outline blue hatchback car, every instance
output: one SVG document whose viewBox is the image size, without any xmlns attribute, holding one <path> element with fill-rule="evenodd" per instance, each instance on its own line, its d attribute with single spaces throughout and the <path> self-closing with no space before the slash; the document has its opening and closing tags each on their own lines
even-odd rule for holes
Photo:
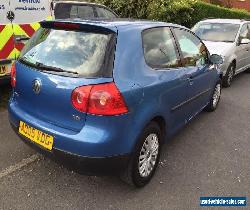
<svg viewBox="0 0 250 210">
<path fill-rule="evenodd" d="M 158 22 L 125 20 L 102 21 L 60 20 L 41 23 L 41 27 L 29 41 L 23 50 L 19 59 L 12 67 L 11 80 L 13 91 L 9 104 L 9 117 L 12 127 L 25 142 L 56 159 L 62 159 L 80 167 L 92 174 L 107 170 L 118 171 L 123 179 L 137 187 L 141 187 L 147 184 L 154 174 L 158 164 L 163 143 L 203 110 L 214 111 L 219 103 L 221 92 L 221 77 L 218 67 L 223 59 L 217 55 L 210 55 L 201 40 L 188 29 L 177 25 Z"/>
</svg>

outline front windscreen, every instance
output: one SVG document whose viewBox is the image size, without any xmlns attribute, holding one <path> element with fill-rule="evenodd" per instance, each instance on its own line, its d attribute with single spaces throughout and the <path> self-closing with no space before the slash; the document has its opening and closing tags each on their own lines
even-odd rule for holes
<svg viewBox="0 0 250 210">
<path fill-rule="evenodd" d="M 191 30 L 196 33 L 201 39 L 205 41 L 222 42 L 234 42 L 236 38 L 240 26 L 239 24 L 221 23 L 199 23 Z"/>
</svg>

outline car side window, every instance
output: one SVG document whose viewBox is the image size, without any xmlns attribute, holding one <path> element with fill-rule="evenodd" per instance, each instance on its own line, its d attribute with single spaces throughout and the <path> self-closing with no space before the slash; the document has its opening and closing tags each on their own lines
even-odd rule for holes
<svg viewBox="0 0 250 210">
<path fill-rule="evenodd" d="M 99 18 L 108 18 L 109 19 L 116 18 L 116 15 L 114 14 L 110 11 L 104 8 L 100 7 L 96 7 L 97 14 Z"/>
<path fill-rule="evenodd" d="M 250 39 L 250 28 L 248 24 L 244 24 L 241 29 L 239 39 L 240 42 L 242 39 Z"/>
<path fill-rule="evenodd" d="M 208 52 L 205 46 L 201 41 L 201 40 L 194 35 L 190 32 L 184 29 L 174 29 L 183 57 L 183 61 L 184 61 L 183 65 L 186 66 L 203 66 L 207 64 L 208 62 Z"/>
<path fill-rule="evenodd" d="M 84 6 L 78 5 L 72 5 L 70 14 L 70 18 L 92 18 L 96 17 L 94 16 L 94 12 L 93 7 L 85 5 Z"/>
<path fill-rule="evenodd" d="M 170 29 L 166 27 L 163 27 L 159 28 L 155 28 L 149 29 L 144 31 L 142 35 L 143 43 L 144 54 L 147 64 L 153 68 L 173 68 L 178 67 L 181 65 L 175 42 L 172 33 Z"/>
</svg>

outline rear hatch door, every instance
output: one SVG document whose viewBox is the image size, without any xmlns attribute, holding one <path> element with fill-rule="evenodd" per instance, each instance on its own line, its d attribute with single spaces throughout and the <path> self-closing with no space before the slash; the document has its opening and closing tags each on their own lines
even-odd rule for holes
<svg viewBox="0 0 250 210">
<path fill-rule="evenodd" d="M 15 90 L 19 95 L 16 100 L 21 109 L 39 119 L 64 128 L 70 129 L 74 131 L 80 131 L 84 125 L 86 114 L 78 111 L 74 108 L 71 102 L 71 96 L 73 91 L 80 86 L 104 83 L 113 81 L 112 75 L 114 55 L 114 51 L 116 36 L 116 32 L 98 27 L 94 27 L 86 25 L 83 28 L 79 29 L 77 24 L 65 23 L 57 24 L 56 28 L 53 28 L 53 23 L 50 23 L 37 31 L 35 35 L 31 38 L 23 50 L 16 65 L 17 81 Z"/>
</svg>

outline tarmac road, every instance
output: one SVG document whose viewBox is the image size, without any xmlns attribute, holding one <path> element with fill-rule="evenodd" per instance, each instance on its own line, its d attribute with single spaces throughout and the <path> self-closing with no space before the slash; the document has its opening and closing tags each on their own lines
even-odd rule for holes
<svg viewBox="0 0 250 210">
<path fill-rule="evenodd" d="M 51 161 L 40 157 L 31 149 L 22 143 L 11 130 L 8 124 L 8 117 L 6 109 L 6 101 L 0 103 L 0 151 L 0 209 L 109 209 L 167 209 L 171 210 L 206 209 L 199 206 L 199 196 L 246 196 L 250 198 L 250 103 L 250 74 L 243 73 L 236 78 L 231 88 L 223 90 L 222 100 L 217 111 L 213 113 L 203 113 L 194 120 L 175 137 L 165 145 L 160 167 L 151 183 L 143 189 L 137 190 L 128 186 L 115 177 L 90 177 L 73 173 Z M 250 209 L 249 205 L 243 209 Z M 242 208 L 232 208 L 237 210 Z"/>
</svg>

